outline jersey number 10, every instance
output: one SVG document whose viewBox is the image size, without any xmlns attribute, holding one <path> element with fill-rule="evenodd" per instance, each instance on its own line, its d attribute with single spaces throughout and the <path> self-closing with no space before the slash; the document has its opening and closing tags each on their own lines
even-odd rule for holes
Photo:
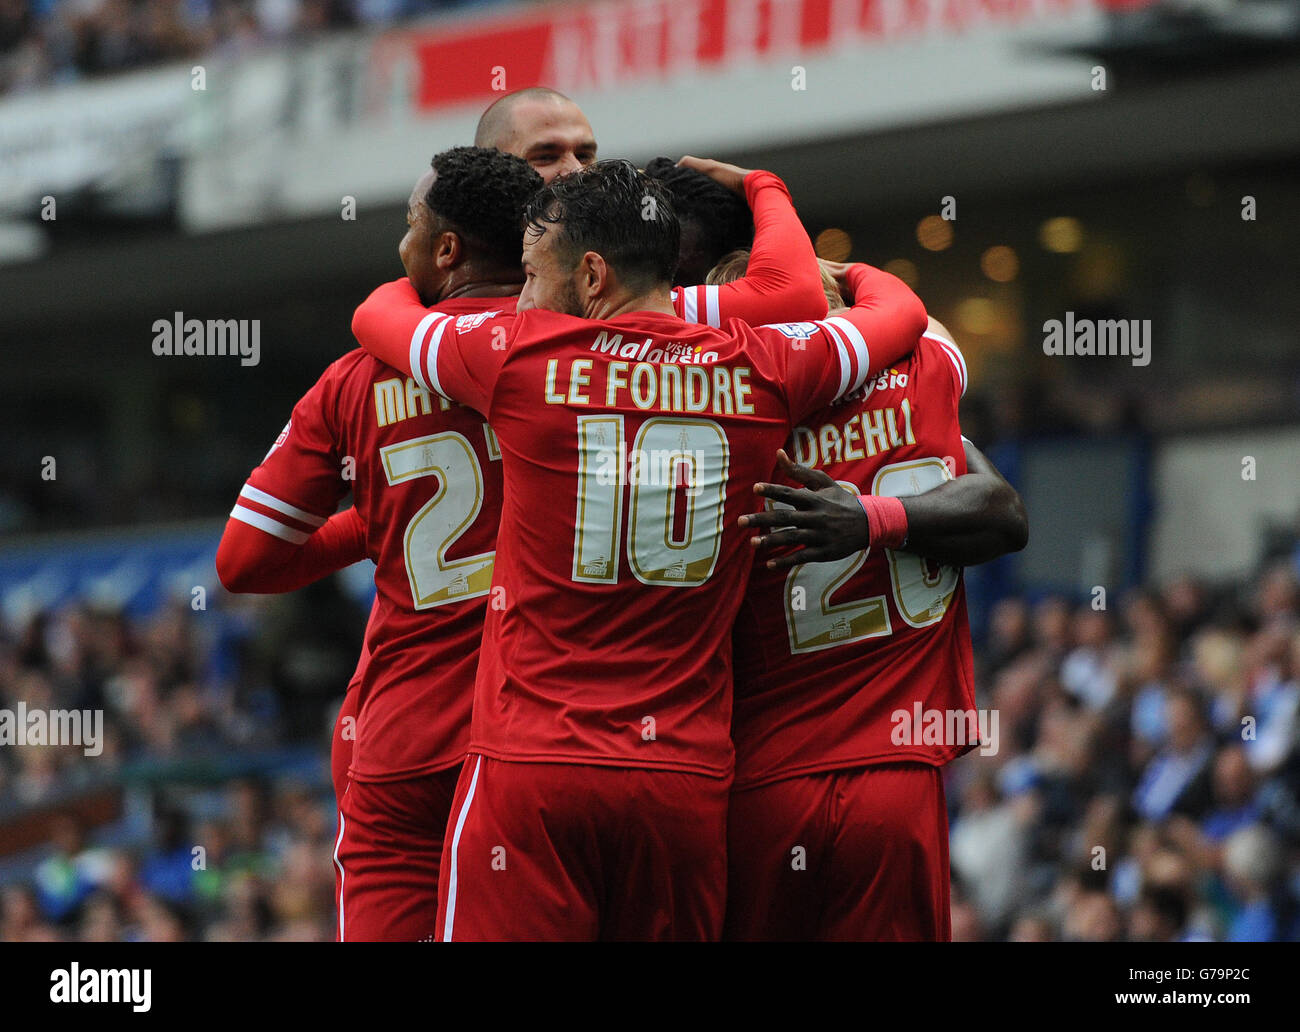
<svg viewBox="0 0 1300 1032">
<path fill-rule="evenodd" d="M 729 462 L 729 444 L 723 428 L 711 420 L 659 417 L 645 420 L 628 452 L 623 414 L 577 416 L 578 482 L 571 580 L 580 583 L 617 584 L 622 550 L 624 497 L 630 486 L 626 554 L 633 577 L 647 585 L 697 587 L 712 576 L 720 550 Z"/>
</svg>

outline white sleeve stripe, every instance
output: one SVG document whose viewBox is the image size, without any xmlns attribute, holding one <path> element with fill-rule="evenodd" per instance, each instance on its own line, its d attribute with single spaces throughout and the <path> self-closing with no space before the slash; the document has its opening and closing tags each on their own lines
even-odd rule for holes
<svg viewBox="0 0 1300 1032">
<path fill-rule="evenodd" d="M 298 521 L 313 527 L 323 526 L 328 517 L 321 517 L 296 507 L 249 485 L 245 484 L 240 493 L 240 497 L 244 497 L 282 513 Z"/>
<path fill-rule="evenodd" d="M 261 513 L 237 504 L 231 512 L 230 516 L 253 527 L 294 544 L 300 545 L 307 541 L 309 537 L 307 533 L 288 527 Z"/>
<path fill-rule="evenodd" d="M 962 373 L 961 365 L 959 361 L 954 355 L 951 350 L 946 347 L 942 349 L 954 367 L 960 384 L 963 390 L 965 389 L 965 382 Z"/>
<path fill-rule="evenodd" d="M 849 393 L 856 391 L 867 381 L 870 365 L 869 350 L 867 344 L 860 331 L 852 322 L 837 315 L 827 320 L 827 324 L 834 324 L 843 330 L 848 340 L 853 347 L 858 364 L 857 377 Z"/>
<path fill-rule="evenodd" d="M 967 383 L 967 372 L 964 357 L 954 341 L 933 332 L 925 332 L 923 336 L 939 344 L 948 355 L 956 368 L 964 391 Z"/>
<path fill-rule="evenodd" d="M 698 321 L 697 307 L 698 308 L 695 286 L 682 289 L 683 307 L 683 320 L 690 323 L 694 323 Z"/>
<path fill-rule="evenodd" d="M 961 395 L 965 394 L 968 384 L 967 370 L 964 357 L 955 342 L 936 334 L 927 332 L 923 336 L 938 343 L 949 357 L 956 369 L 961 389 Z"/>
<path fill-rule="evenodd" d="M 963 394 L 968 384 L 967 375 L 967 370 L 963 355 L 953 344 L 940 340 L 941 345 L 956 369 L 959 377 Z"/>
<path fill-rule="evenodd" d="M 719 285 L 705 285 L 704 289 L 706 305 L 706 322 L 711 327 L 720 327 Z"/>
<path fill-rule="evenodd" d="M 852 374 L 851 362 L 847 348 L 836 330 L 828 322 L 818 322 L 817 325 L 824 329 L 834 342 L 836 347 L 840 366 L 840 384 L 835 397 L 835 401 L 849 393 L 849 386 Z"/>
<path fill-rule="evenodd" d="M 445 331 L 452 321 L 452 316 L 447 316 L 435 329 L 427 351 L 426 372 L 431 389 L 442 397 L 450 401 L 455 400 L 445 393 L 441 385 L 437 370 L 437 363 L 440 346 Z"/>
<path fill-rule="evenodd" d="M 417 383 L 427 392 L 430 388 L 424 377 L 422 370 L 421 353 L 424 337 L 429 327 L 435 320 L 443 317 L 442 313 L 432 312 L 424 317 L 417 326 L 412 336 L 409 347 L 409 362 L 412 374 Z"/>
</svg>

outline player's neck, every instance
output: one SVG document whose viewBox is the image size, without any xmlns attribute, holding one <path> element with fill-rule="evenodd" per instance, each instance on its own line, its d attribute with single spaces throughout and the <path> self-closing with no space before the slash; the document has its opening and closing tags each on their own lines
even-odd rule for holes
<svg viewBox="0 0 1300 1032">
<path fill-rule="evenodd" d="M 634 295 L 616 295 L 612 297 L 601 297 L 592 299 L 588 304 L 587 318 L 605 320 L 636 312 L 653 312 L 671 315 L 675 314 L 670 295 L 666 289 L 660 287 L 645 293 Z"/>
<path fill-rule="evenodd" d="M 495 273 L 475 270 L 469 273 L 459 282 L 450 282 L 439 300 L 449 300 L 455 298 L 498 297 L 518 296 L 522 288 L 518 270 L 512 270 Z"/>
</svg>

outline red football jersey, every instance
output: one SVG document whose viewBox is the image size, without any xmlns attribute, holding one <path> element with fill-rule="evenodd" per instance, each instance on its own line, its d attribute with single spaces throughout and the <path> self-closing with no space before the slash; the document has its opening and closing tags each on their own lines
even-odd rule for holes
<svg viewBox="0 0 1300 1032">
<path fill-rule="evenodd" d="M 476 664 L 490 592 L 502 492 L 500 453 L 483 417 L 425 389 L 411 378 L 358 349 L 333 363 L 298 404 L 275 446 L 250 476 L 232 516 L 284 539 L 299 543 L 330 515 L 350 489 L 365 527 L 367 552 L 376 565 L 377 598 L 364 643 L 370 658 L 363 671 L 351 772 L 357 780 L 395 780 L 456 766 L 466 754 Z M 450 319 L 467 326 L 514 311 L 516 298 L 456 298 L 441 305 Z"/>
<path fill-rule="evenodd" d="M 358 313 L 353 327 L 364 346 L 373 346 L 360 324 L 386 324 L 384 355 L 397 363 L 406 356 L 418 382 L 487 415 L 500 444 L 506 485 L 493 587 L 504 603 L 489 608 L 475 694 L 470 751 L 500 759 L 664 768 L 724 777 L 732 768 L 730 629 L 753 563 L 738 516 L 756 509 L 751 485 L 771 474 L 776 451 L 799 418 L 861 388 L 870 373 L 904 354 L 925 321 L 919 305 L 910 333 L 875 333 L 900 313 L 873 313 L 869 301 L 843 318 L 754 329 L 734 320 L 723 329 L 688 324 L 672 315 L 644 311 L 597 322 L 537 309 L 467 327 L 448 315 L 429 311 L 394 349 L 395 324 Z M 877 271 L 858 268 L 861 298 Z"/>
<path fill-rule="evenodd" d="M 905 551 L 865 550 L 840 560 L 773 571 L 758 561 L 734 628 L 736 787 L 749 787 L 786 777 L 886 761 L 919 761 L 940 766 L 977 744 L 971 647 L 961 569 L 937 565 Z M 911 355 L 872 381 L 864 391 L 803 421 L 785 447 L 795 461 L 822 470 L 855 493 L 900 496 L 916 495 L 966 471 L 957 409 L 966 384 L 965 361 L 951 340 L 926 332 Z"/>
</svg>

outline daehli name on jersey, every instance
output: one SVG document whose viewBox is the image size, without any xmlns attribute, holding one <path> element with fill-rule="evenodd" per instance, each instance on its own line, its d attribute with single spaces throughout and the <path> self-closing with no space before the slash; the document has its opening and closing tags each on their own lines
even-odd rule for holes
<svg viewBox="0 0 1300 1032">
<path fill-rule="evenodd" d="M 828 422 L 815 429 L 803 426 L 796 427 L 793 432 L 794 460 L 805 466 L 822 467 L 830 464 L 864 459 L 902 446 L 916 444 L 912 425 L 913 413 L 910 399 L 903 399 L 899 405 L 859 411 L 843 422 Z"/>
</svg>

